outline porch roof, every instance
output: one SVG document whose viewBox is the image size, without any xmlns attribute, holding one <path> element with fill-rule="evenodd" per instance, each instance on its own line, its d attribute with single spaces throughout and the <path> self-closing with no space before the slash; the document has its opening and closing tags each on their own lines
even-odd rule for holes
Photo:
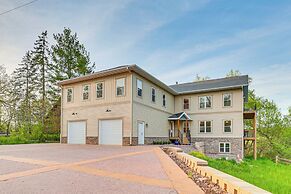
<svg viewBox="0 0 291 194">
<path fill-rule="evenodd" d="M 186 112 L 179 112 L 181 113 L 176 113 L 172 115 L 169 117 L 168 116 L 168 120 L 192 120 L 188 115 Z"/>
</svg>

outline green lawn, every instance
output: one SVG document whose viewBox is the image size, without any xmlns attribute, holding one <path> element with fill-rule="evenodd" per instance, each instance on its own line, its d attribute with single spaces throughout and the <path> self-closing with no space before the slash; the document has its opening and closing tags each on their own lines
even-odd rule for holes
<svg viewBox="0 0 291 194">
<path fill-rule="evenodd" d="M 20 136 L 21 135 L 17 136 L 15 135 L 7 137 L 5 136 L 1 136 L 0 139 L 0 145 L 20 144 L 24 144 L 41 143 L 52 143 L 59 142 L 59 134 L 45 134 L 40 138 L 34 138 L 27 136 L 28 137 Z"/>
<path fill-rule="evenodd" d="M 239 178 L 257 186 L 261 188 L 276 194 L 284 194 L 291 193 L 291 165 L 279 164 L 277 165 L 271 160 L 263 158 L 259 158 L 258 160 L 255 160 L 247 158 L 243 162 L 239 164 L 234 161 L 222 159 L 212 159 L 207 157 L 200 153 L 194 152 L 189 153 L 192 155 L 208 161 L 209 166 Z"/>
</svg>

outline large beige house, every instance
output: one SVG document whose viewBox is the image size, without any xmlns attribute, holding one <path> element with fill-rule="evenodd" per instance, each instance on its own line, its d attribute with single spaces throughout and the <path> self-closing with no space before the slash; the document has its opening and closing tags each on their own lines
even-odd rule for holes
<svg viewBox="0 0 291 194">
<path fill-rule="evenodd" d="M 162 141 L 176 141 L 182 144 L 196 144 L 202 146 L 206 154 L 216 156 L 235 156 L 243 157 L 244 137 L 243 117 L 244 111 L 244 102 L 247 98 L 248 76 L 240 76 L 203 81 L 178 84 L 168 86 L 136 65 L 126 65 L 63 81 L 59 83 L 62 89 L 61 143 L 73 144 L 89 144 L 130 145 L 149 144 Z"/>
</svg>

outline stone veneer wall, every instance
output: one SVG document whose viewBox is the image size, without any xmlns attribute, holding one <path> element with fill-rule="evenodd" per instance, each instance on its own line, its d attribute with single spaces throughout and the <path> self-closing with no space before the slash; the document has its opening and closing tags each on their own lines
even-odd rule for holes
<svg viewBox="0 0 291 194">
<path fill-rule="evenodd" d="M 153 142 L 159 142 L 163 141 L 164 142 L 169 141 L 169 137 L 145 137 L 144 140 L 144 144 L 153 144 Z"/>
<path fill-rule="evenodd" d="M 94 145 L 98 145 L 98 137 L 91 137 L 87 136 L 86 139 L 86 144 Z"/>
<path fill-rule="evenodd" d="M 61 137 L 61 143 L 67 143 L 67 137 Z"/>
<path fill-rule="evenodd" d="M 130 145 L 130 137 L 123 137 L 123 141 L 122 145 L 126 145 L 124 146 Z M 138 138 L 136 137 L 132 137 L 132 145 L 138 145 Z"/>
<path fill-rule="evenodd" d="M 237 159 L 238 154 L 241 159 L 243 156 L 243 143 L 242 138 L 191 138 L 191 143 L 195 144 L 196 143 L 200 142 L 204 142 L 204 153 L 209 156 L 212 157 L 216 158 L 225 157 L 236 159 Z M 220 153 L 219 150 L 219 143 L 221 142 L 228 142 L 231 144 L 231 148 L 230 153 Z"/>
</svg>

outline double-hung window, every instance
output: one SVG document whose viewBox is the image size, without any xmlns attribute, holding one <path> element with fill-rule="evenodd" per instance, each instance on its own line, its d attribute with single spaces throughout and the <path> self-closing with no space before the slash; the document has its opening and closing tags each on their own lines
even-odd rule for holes
<svg viewBox="0 0 291 194">
<path fill-rule="evenodd" d="M 224 120 L 223 123 L 224 132 L 229 133 L 232 131 L 232 121 L 230 120 Z"/>
<path fill-rule="evenodd" d="M 164 93 L 163 95 L 163 100 L 162 98 L 163 102 L 163 106 L 166 107 L 166 97 Z"/>
<path fill-rule="evenodd" d="M 116 79 L 116 96 L 124 96 L 125 94 L 125 78 L 118 78 L 120 79 Z"/>
<path fill-rule="evenodd" d="M 68 88 L 67 91 L 67 102 L 72 102 L 73 100 L 73 88 Z"/>
<path fill-rule="evenodd" d="M 152 88 L 151 92 L 151 96 L 152 102 L 155 102 L 156 100 L 156 89 L 154 88 Z"/>
<path fill-rule="evenodd" d="M 210 133 L 212 130 L 212 121 L 200 121 L 199 126 L 200 133 Z"/>
<path fill-rule="evenodd" d="M 219 152 L 222 153 L 230 153 L 230 143 L 222 142 L 220 143 L 219 144 Z"/>
<path fill-rule="evenodd" d="M 189 99 L 187 98 L 186 97 L 183 101 L 183 106 L 184 110 L 188 110 L 189 108 Z"/>
<path fill-rule="evenodd" d="M 210 96 L 202 96 L 200 97 L 199 98 L 199 105 L 200 109 L 202 109 L 211 108 L 212 106 L 212 97 Z"/>
<path fill-rule="evenodd" d="M 224 107 L 228 107 L 232 106 L 232 95 L 229 93 L 225 94 L 223 94 L 223 105 Z"/>
<path fill-rule="evenodd" d="M 104 82 L 98 82 L 100 83 L 96 83 L 96 98 L 99 99 L 104 97 Z"/>
<path fill-rule="evenodd" d="M 82 98 L 84 100 L 89 100 L 89 94 L 90 86 L 88 85 L 83 85 L 83 89 Z"/>
<path fill-rule="evenodd" d="M 141 80 L 137 79 L 137 96 L 142 97 L 143 84 Z"/>
</svg>

